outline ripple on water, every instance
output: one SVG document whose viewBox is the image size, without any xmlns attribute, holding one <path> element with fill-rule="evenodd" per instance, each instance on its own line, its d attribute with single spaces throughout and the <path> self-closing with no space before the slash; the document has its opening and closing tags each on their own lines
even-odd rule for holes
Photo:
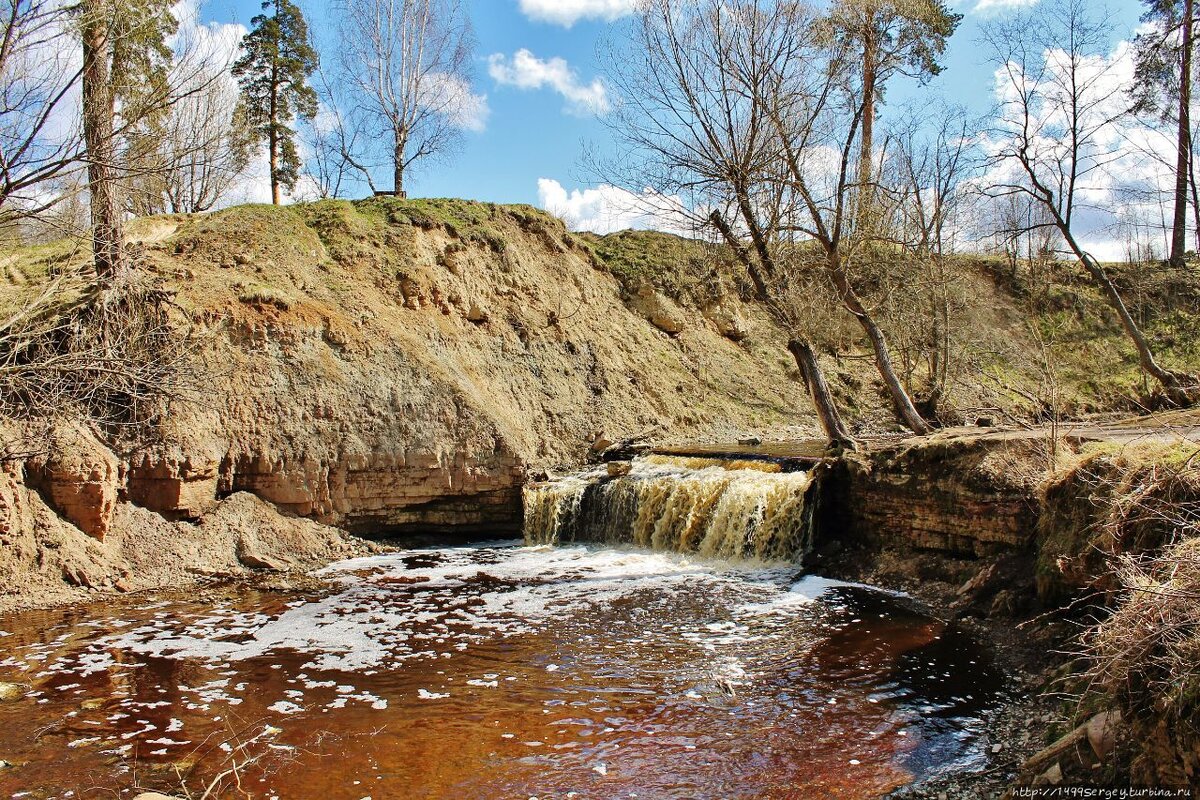
<svg viewBox="0 0 1200 800">
<path fill-rule="evenodd" d="M 0 756 L 25 766 L 0 773 L 0 797 L 31 790 L 62 798 L 101 788 L 202 786 L 236 762 L 251 796 L 292 798 L 577 796 L 710 797 L 873 797 L 945 766 L 977 763 L 980 719 L 996 701 L 999 681 L 984 654 L 960 631 L 913 611 L 903 597 L 811 576 L 797 581 L 792 566 L 728 564 L 671 554 L 614 548 L 489 545 L 409 551 L 342 562 L 323 571 L 337 589 L 318 597 L 235 591 L 217 602 L 155 601 L 20 615 L 7 619 L 0 679 L 30 685 L 27 699 L 0 707 Z"/>
</svg>

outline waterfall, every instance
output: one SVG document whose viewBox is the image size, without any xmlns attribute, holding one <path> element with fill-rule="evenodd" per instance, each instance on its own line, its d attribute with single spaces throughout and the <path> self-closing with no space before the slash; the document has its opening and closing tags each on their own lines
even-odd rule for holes
<svg viewBox="0 0 1200 800">
<path fill-rule="evenodd" d="M 624 464 L 602 466 L 577 474 L 527 486 L 524 491 L 524 530 L 527 543 L 548 544 L 577 541 L 634 544 L 653 549 L 686 552 L 731 559 L 800 560 L 809 546 L 813 505 L 808 498 L 813 480 L 808 472 L 781 472 L 778 465 L 764 462 L 649 456 Z"/>
</svg>

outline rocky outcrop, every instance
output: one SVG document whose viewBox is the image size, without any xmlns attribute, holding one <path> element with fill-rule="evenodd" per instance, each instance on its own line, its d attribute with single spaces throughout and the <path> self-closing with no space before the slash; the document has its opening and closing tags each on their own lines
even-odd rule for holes
<svg viewBox="0 0 1200 800">
<path fill-rule="evenodd" d="M 510 533 L 520 529 L 519 494 L 525 473 L 524 465 L 513 456 L 495 458 L 483 464 L 466 454 L 415 454 L 383 452 L 333 464 L 309 462 L 291 464 L 258 456 L 240 461 L 223 477 L 238 491 L 248 491 L 295 515 L 309 517 L 371 536 L 410 530 L 494 527 L 498 533 Z"/>
<path fill-rule="evenodd" d="M 630 300 L 630 306 L 658 329 L 670 335 L 677 335 L 683 331 L 686 323 L 684 314 L 677 304 L 654 289 L 649 283 L 642 285 L 637 292 Z"/>
<path fill-rule="evenodd" d="M 944 437 L 925 440 L 911 440 L 872 449 L 867 455 L 849 454 L 838 462 L 828 479 L 821 536 L 909 547 L 971 557 L 988 556 L 1031 549 L 1035 533 L 1038 507 L 1037 489 L 1047 463 L 1044 442 L 1031 438 Z"/>
<path fill-rule="evenodd" d="M 719 303 L 704 310 L 704 315 L 716 328 L 721 335 L 734 342 L 741 342 L 748 334 L 745 322 L 740 313 L 728 303 Z"/>
<path fill-rule="evenodd" d="M 200 454 L 184 457 L 165 455 L 158 457 L 145 452 L 135 455 L 128 466 L 125 488 L 128 499 L 136 505 L 177 519 L 198 519 L 215 505 L 219 495 L 219 463 Z"/>
<path fill-rule="evenodd" d="M 63 517 L 93 539 L 103 541 L 110 528 L 117 501 L 119 485 L 119 466 L 117 457 L 93 435 L 77 425 L 60 426 L 49 438 L 46 454 L 30 459 L 25 465 L 26 480 L 30 486 L 42 492 L 47 503 Z"/>
</svg>

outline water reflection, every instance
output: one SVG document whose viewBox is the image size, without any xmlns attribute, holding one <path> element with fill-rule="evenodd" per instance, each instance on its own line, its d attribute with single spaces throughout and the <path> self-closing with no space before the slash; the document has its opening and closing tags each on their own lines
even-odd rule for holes
<svg viewBox="0 0 1200 800">
<path fill-rule="evenodd" d="M 490 546 L 417 551 L 348 562 L 331 570 L 341 588 L 318 597 L 232 591 L 222 599 L 126 602 L 71 611 L 20 615 L 0 620 L 0 680 L 28 684 L 33 693 L 22 701 L 0 705 L 0 759 L 25 765 L 0 773 L 0 796 L 88 797 L 136 785 L 178 792 L 182 780 L 194 792 L 236 762 L 244 791 L 256 798 L 762 797 L 873 798 L 948 764 L 977 760 L 980 717 L 997 699 L 999 679 L 969 637 L 881 592 L 808 578 L 797 583 L 791 569 L 714 563 L 673 554 L 607 548 Z"/>
</svg>

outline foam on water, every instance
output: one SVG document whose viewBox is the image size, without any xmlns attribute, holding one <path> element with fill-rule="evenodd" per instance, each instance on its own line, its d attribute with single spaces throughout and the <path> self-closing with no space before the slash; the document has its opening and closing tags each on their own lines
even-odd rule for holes
<svg viewBox="0 0 1200 800">
<path fill-rule="evenodd" d="M 431 654 L 430 643 L 439 639 L 466 646 L 488 637 L 534 632 L 548 620 L 591 606 L 610 604 L 624 596 L 649 590 L 663 596 L 708 584 L 753 584 L 787 599 L 780 586 L 795 570 L 783 565 L 768 566 L 703 561 L 680 554 L 577 546 L 554 548 L 544 546 L 495 548 L 478 546 L 382 555 L 340 562 L 320 573 L 338 580 L 344 588 L 331 596 L 292 607 L 277 616 L 219 610 L 181 624 L 169 617 L 97 641 L 95 653 L 85 654 L 88 669 L 101 669 L 107 662 L 103 653 L 115 648 L 157 657 L 190 658 L 227 662 L 253 659 L 284 648 L 313 656 L 306 668 L 357 671 Z M 472 603 L 467 608 L 457 590 L 482 582 L 486 587 L 472 592 Z M 412 561 L 435 563 L 413 567 Z"/>
<path fill-rule="evenodd" d="M 867 769 L 847 786 L 894 787 L 910 778 L 901 761 L 911 752 L 962 759 L 970 721 L 949 726 L 944 745 L 930 746 L 937 716 L 962 705 L 957 699 L 918 693 L 890 677 L 901 654 L 937 640 L 942 624 L 892 611 L 892 598 L 864 587 L 799 574 L 792 563 L 711 559 L 685 553 L 593 545 L 529 546 L 507 542 L 468 547 L 410 550 L 341 562 L 321 571 L 335 586 L 329 593 L 299 597 L 234 592 L 216 603 L 131 601 L 93 609 L 95 618 L 16 628 L 0 678 L 30 684 L 30 734 L 27 744 L 16 726 L 0 733 L 0 750 L 45 756 L 39 774 L 96 772 L 137 759 L 181 760 L 200 747 L 245 757 L 247 744 L 308 764 L 307 772 L 279 768 L 264 775 L 264 797 L 322 790 L 328 797 L 359 797 L 338 791 L 325 762 L 303 760 L 329 750 L 321 735 L 367 737 L 339 751 L 346 780 L 383 781 L 394 795 L 409 785 L 431 787 L 429 796 L 567 796 L 616 796 L 644 786 L 647 796 L 669 796 L 694 777 L 677 766 L 700 752 L 695 796 L 749 796 L 785 781 L 843 781 L 844 749 Z M 433 776 L 421 770 L 450 736 L 462 747 L 461 772 Z M 65 738 L 44 739 L 42 713 L 57 715 Z M 272 723 L 248 739 L 236 725 Z M 746 772 L 739 766 L 762 758 L 772 768 Z M 882 604 L 878 614 L 862 611 L 863 601 Z M 915 672 L 909 681 L 942 680 Z M 953 667 L 926 668 L 948 676 Z"/>
</svg>

